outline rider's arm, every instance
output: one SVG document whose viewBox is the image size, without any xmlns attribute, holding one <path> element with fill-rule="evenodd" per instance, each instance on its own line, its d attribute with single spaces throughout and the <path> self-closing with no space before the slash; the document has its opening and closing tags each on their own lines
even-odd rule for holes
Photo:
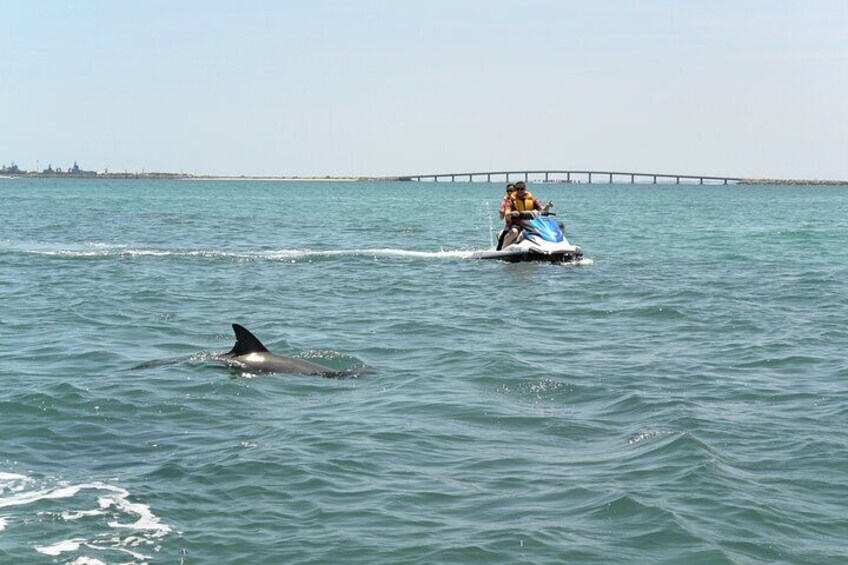
<svg viewBox="0 0 848 565">
<path fill-rule="evenodd" d="M 503 216 L 506 220 L 510 221 L 515 213 L 515 211 L 513 208 L 511 199 L 506 199 L 503 205 Z"/>
<path fill-rule="evenodd" d="M 505 198 L 502 202 L 500 206 L 499 216 L 503 220 L 508 211 L 510 202 L 509 201 L 509 200 Z"/>
</svg>

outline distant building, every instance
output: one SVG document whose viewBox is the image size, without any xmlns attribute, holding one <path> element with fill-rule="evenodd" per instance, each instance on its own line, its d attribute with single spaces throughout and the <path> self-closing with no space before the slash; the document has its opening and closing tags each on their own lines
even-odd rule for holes
<svg viewBox="0 0 848 565">
<path fill-rule="evenodd" d="M 76 161 L 74 161 L 73 167 L 67 170 L 67 174 L 74 175 L 95 175 L 97 171 L 89 171 L 81 169 Z"/>
<path fill-rule="evenodd" d="M 0 174 L 23 174 L 27 172 L 22 170 L 13 162 L 11 164 L 0 169 Z"/>
<path fill-rule="evenodd" d="M 58 168 L 53 168 L 51 164 L 41 172 L 42 175 L 85 176 L 93 176 L 97 174 L 96 171 L 88 171 L 80 168 L 77 162 L 75 161 L 72 167 L 65 170 Z"/>
</svg>

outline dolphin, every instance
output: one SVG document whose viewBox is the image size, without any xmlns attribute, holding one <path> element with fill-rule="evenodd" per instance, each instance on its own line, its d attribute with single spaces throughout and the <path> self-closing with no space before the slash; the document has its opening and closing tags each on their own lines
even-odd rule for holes
<svg viewBox="0 0 848 565">
<path fill-rule="evenodd" d="M 251 372 L 317 375 L 328 377 L 338 377 L 375 372 L 371 367 L 363 367 L 359 369 L 341 371 L 304 360 L 292 358 L 272 353 L 249 331 L 239 324 L 232 324 L 236 339 L 235 345 L 229 352 L 217 355 L 215 359 L 224 363 L 231 367 Z"/>
</svg>

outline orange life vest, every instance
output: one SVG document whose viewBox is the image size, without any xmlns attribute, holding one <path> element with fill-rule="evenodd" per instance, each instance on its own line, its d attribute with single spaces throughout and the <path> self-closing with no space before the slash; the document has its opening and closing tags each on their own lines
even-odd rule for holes
<svg viewBox="0 0 848 565">
<path fill-rule="evenodd" d="M 536 209 L 536 200 L 532 194 L 528 191 L 526 191 L 523 199 L 519 198 L 517 195 L 513 196 L 511 201 L 513 210 L 521 212 L 528 211 Z"/>
</svg>

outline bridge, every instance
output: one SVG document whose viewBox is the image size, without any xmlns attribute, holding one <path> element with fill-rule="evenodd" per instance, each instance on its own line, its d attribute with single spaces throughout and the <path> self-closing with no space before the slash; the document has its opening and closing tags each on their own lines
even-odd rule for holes
<svg viewBox="0 0 848 565">
<path fill-rule="evenodd" d="M 511 171 L 473 172 L 412 175 L 393 177 L 386 180 L 411 181 L 429 181 L 438 182 L 442 180 L 452 182 L 484 182 L 522 180 L 529 183 L 532 177 L 535 182 L 589 183 L 598 182 L 608 184 L 664 183 L 677 184 L 736 184 L 746 179 L 741 178 L 705 175 L 698 175 L 604 171 L 574 170 L 518 170 Z"/>
</svg>

